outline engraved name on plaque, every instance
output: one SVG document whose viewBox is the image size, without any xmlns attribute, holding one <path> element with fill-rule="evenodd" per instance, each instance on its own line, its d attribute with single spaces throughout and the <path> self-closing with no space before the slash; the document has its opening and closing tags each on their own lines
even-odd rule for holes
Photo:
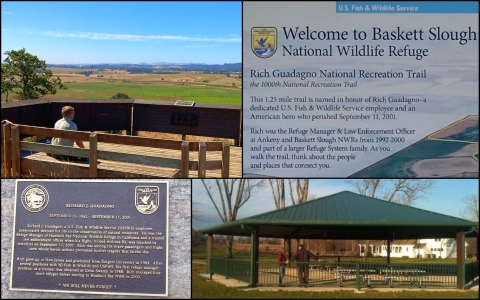
<svg viewBox="0 0 480 300">
<path fill-rule="evenodd" d="M 15 212 L 10 290 L 26 291 L 108 294 L 152 296 L 168 296 L 168 207 L 169 187 L 168 182 L 158 181 L 60 180 L 17 180 L 16 185 Z"/>
</svg>

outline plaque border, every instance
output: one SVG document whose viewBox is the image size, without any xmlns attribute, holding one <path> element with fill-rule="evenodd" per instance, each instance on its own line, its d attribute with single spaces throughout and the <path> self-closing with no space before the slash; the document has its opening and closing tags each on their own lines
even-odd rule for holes
<svg viewBox="0 0 480 300">
<path fill-rule="evenodd" d="M 69 179 L 15 179 L 15 186 L 14 209 L 13 227 L 12 250 L 9 290 L 14 291 L 48 292 L 57 293 L 93 294 L 114 295 L 139 296 L 164 296 L 168 297 L 168 267 L 169 263 L 168 261 L 169 227 L 169 181 L 155 180 L 91 180 L 85 180 L 79 179 L 75 180 Z M 12 288 L 13 269 L 14 257 L 15 233 L 16 231 L 16 216 L 18 184 L 19 181 L 26 182 L 37 182 L 41 181 L 46 182 L 92 182 L 99 183 L 103 182 L 114 183 L 119 183 L 123 182 L 132 183 L 149 183 L 153 184 L 158 183 L 166 184 L 167 189 L 166 194 L 166 222 L 167 234 L 165 246 L 166 246 L 166 273 L 165 294 L 156 294 L 134 293 L 125 293 L 103 292 L 79 291 L 35 289 Z"/>
</svg>

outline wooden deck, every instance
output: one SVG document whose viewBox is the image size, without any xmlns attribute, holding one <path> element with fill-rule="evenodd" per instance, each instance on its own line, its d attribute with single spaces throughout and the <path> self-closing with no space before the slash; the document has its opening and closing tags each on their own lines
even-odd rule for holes
<svg viewBox="0 0 480 300">
<path fill-rule="evenodd" d="M 57 177 L 61 178 L 70 177 L 88 177 L 89 162 L 64 162 L 48 156 L 44 153 L 33 153 L 21 150 L 21 170 L 22 174 L 30 174 L 29 170 L 34 170 L 34 175 L 24 175 L 28 177 Z M 174 177 L 178 169 L 151 166 L 122 162 L 99 159 L 97 164 L 99 178 L 115 178 L 122 177 L 133 178 L 156 177 Z M 182 151 L 154 148 L 106 143 L 98 142 L 98 150 L 111 151 L 121 153 L 145 155 L 146 156 L 180 159 Z M 229 178 L 240 178 L 242 175 L 242 147 L 230 146 L 230 159 Z M 221 151 L 207 151 L 207 160 L 221 160 Z M 206 170 L 206 177 L 215 178 L 221 178 L 221 170 Z M 198 161 L 198 151 L 189 151 L 189 161 Z M 190 178 L 198 178 L 198 171 L 189 170 L 189 174 Z M 85 148 L 89 148 L 89 143 L 84 141 Z"/>
</svg>

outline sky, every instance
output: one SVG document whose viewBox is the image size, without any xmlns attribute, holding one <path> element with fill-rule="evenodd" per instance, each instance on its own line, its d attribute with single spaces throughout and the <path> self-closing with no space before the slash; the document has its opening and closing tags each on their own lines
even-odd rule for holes
<svg viewBox="0 0 480 300">
<path fill-rule="evenodd" d="M 442 214 L 461 218 L 460 212 L 465 206 L 461 200 L 468 195 L 476 195 L 478 198 L 479 179 L 440 179 L 435 181 L 434 186 L 424 198 L 415 201 L 412 206 L 418 208 Z M 194 229 L 200 229 L 220 224 L 223 224 L 206 192 L 201 180 L 193 180 L 192 185 L 192 206 L 193 216 L 192 225 Z M 270 211 L 275 210 L 275 205 L 271 193 L 270 187 L 267 182 L 267 186 L 252 196 L 250 200 L 240 208 L 237 219 L 248 217 Z M 314 195 L 318 198 L 340 192 L 346 190 L 353 190 L 352 186 L 342 179 L 310 179 L 309 186 L 309 195 Z M 286 183 L 286 206 L 292 205 L 287 182 Z M 221 205 L 218 199 L 218 191 L 214 195 L 221 211 Z M 385 187 L 389 187 L 388 183 Z M 291 185 L 295 188 L 294 184 Z"/>
<path fill-rule="evenodd" d="M 241 62 L 242 15 L 241 2 L 59 2 L 7 2 L 1 1 L 1 45 L 2 61 L 6 58 L 5 51 L 25 49 L 29 53 L 50 64 L 61 64 L 74 63 L 78 64 L 99 63 L 148 63 L 163 62 L 220 64 Z"/>
</svg>

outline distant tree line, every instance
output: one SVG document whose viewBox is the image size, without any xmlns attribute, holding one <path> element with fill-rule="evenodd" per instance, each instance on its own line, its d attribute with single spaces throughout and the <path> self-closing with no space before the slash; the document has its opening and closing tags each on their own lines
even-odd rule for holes
<svg viewBox="0 0 480 300">
<path fill-rule="evenodd" d="M 128 72 L 131 74 L 173 74 L 178 74 L 181 73 L 177 70 L 164 70 L 166 69 L 160 70 L 150 67 L 129 67 L 131 68 L 127 68 L 124 70 Z"/>
<path fill-rule="evenodd" d="M 242 72 L 242 63 L 233 63 L 231 64 L 185 64 L 177 65 L 173 64 L 169 66 L 174 66 L 174 68 L 163 65 L 161 71 L 199 71 L 205 73 L 215 73 Z M 144 73 L 149 73 L 155 71 L 159 71 L 156 65 L 130 64 L 94 64 L 90 65 L 70 64 L 48 64 L 47 67 L 64 68 L 94 69 L 100 69 L 104 71 L 105 69 L 118 70 L 126 70 L 130 68 L 137 68 L 136 71 L 145 70 Z"/>
<path fill-rule="evenodd" d="M 77 74 L 85 75 L 87 77 L 94 73 L 93 70 L 89 70 L 91 71 L 78 72 Z"/>
</svg>

